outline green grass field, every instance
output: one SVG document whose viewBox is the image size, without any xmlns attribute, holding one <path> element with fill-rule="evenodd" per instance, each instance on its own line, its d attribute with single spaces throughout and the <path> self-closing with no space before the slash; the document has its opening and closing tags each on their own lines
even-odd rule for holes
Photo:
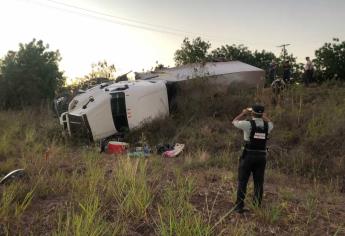
<svg viewBox="0 0 345 236">
<path fill-rule="evenodd" d="M 190 87 L 186 86 L 177 102 L 177 111 L 170 117 L 147 124 L 131 133 L 126 139 L 132 144 L 144 140 L 152 146 L 162 143 L 173 142 L 186 143 L 186 148 L 182 155 L 174 159 L 165 159 L 155 154 L 147 158 L 130 158 L 99 153 L 98 145 L 77 144 L 63 135 L 57 120 L 47 108 L 27 109 L 23 111 L 0 111 L 0 177 L 17 168 L 24 168 L 28 176 L 0 186 L 0 235 L 194 235 L 345 235 L 345 178 L 345 147 L 343 139 L 345 132 L 345 84 L 326 84 L 309 88 L 292 87 L 279 96 L 273 96 L 270 90 L 251 90 L 230 88 L 226 90 L 210 89 L 209 84 L 195 83 Z M 264 191 L 263 208 L 257 208 L 251 204 L 253 185 L 249 184 L 247 203 L 250 212 L 240 216 L 233 212 L 237 182 L 237 162 L 240 152 L 242 134 L 231 125 L 232 118 L 243 109 L 256 101 L 264 103 L 275 124 L 275 128 L 271 136 Z"/>
</svg>

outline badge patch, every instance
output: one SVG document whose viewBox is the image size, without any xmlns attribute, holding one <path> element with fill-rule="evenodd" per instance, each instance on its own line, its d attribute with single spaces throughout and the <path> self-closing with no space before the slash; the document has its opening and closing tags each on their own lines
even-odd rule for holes
<svg viewBox="0 0 345 236">
<path fill-rule="evenodd" d="M 254 133 L 254 137 L 252 138 L 257 139 L 266 139 L 266 134 L 264 133 Z"/>
</svg>

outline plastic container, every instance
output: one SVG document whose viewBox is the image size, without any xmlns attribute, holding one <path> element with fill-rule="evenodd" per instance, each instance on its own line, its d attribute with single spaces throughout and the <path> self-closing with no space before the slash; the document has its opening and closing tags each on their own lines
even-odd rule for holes
<svg viewBox="0 0 345 236">
<path fill-rule="evenodd" d="M 123 154 L 127 152 L 128 147 L 128 143 L 122 142 L 113 141 L 109 141 L 107 151 L 108 154 Z"/>
</svg>

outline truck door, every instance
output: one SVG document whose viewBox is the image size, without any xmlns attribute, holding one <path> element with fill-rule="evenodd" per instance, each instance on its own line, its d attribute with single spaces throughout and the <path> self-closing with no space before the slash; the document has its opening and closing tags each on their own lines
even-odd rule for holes
<svg viewBox="0 0 345 236">
<path fill-rule="evenodd" d="M 129 130 L 129 127 L 127 117 L 126 106 L 125 97 L 125 93 L 123 92 L 119 92 L 115 93 L 111 93 L 111 108 L 113 120 L 115 127 L 118 132 L 124 132 Z"/>
</svg>

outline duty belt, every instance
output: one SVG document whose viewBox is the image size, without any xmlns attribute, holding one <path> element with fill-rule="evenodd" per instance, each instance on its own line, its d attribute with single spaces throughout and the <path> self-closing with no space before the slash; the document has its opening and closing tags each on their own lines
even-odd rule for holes
<svg viewBox="0 0 345 236">
<path fill-rule="evenodd" d="M 264 150 L 256 150 L 252 149 L 244 148 L 244 150 L 250 152 L 254 152 L 265 153 L 268 151 Z"/>
</svg>

